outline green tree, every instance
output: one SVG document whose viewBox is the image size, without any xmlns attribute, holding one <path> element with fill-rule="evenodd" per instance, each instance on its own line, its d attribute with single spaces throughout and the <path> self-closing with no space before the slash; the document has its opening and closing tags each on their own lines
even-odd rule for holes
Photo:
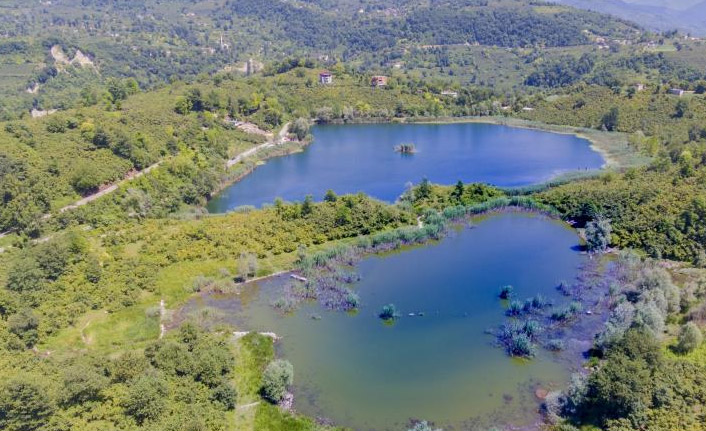
<svg viewBox="0 0 706 431">
<path fill-rule="evenodd" d="M 26 256 L 14 262 L 10 267 L 8 271 L 8 276 L 6 287 L 10 290 L 17 292 L 28 292 L 37 291 L 43 288 L 44 284 L 44 274 L 37 261 L 32 256 Z"/>
<path fill-rule="evenodd" d="M 178 97 L 174 107 L 175 112 L 182 115 L 186 115 L 187 114 L 191 111 L 192 107 L 190 100 L 186 97 L 181 96 L 179 97 Z"/>
<path fill-rule="evenodd" d="M 77 364 L 65 370 L 63 378 L 63 389 L 60 396 L 62 404 L 82 404 L 87 402 L 100 400 L 102 397 L 101 391 L 106 388 L 108 384 L 108 380 L 104 375 L 97 372 L 95 368 L 81 364 Z"/>
<path fill-rule="evenodd" d="M 688 114 L 689 110 L 689 103 L 685 100 L 683 99 L 678 101 L 675 107 L 675 111 L 674 116 L 676 118 L 683 118 Z"/>
<path fill-rule="evenodd" d="M 603 217 L 599 217 L 595 220 L 590 222 L 586 225 L 585 234 L 587 247 L 590 252 L 605 252 L 610 245 L 612 228 L 610 221 Z"/>
<path fill-rule="evenodd" d="M 166 406 L 167 386 L 165 382 L 156 376 L 143 376 L 130 386 L 126 398 L 123 403 L 126 413 L 134 418 L 140 425 L 147 421 L 154 420 L 160 417 Z"/>
<path fill-rule="evenodd" d="M 211 399 L 219 403 L 227 410 L 232 410 L 236 407 L 237 397 L 237 391 L 233 385 L 229 381 L 225 380 L 221 380 L 220 384 L 213 388 L 211 396 Z"/>
<path fill-rule="evenodd" d="M 263 375 L 262 393 L 264 397 L 274 403 L 278 403 L 283 399 L 287 392 L 288 388 L 292 385 L 294 372 L 292 364 L 285 360 L 276 360 L 269 363 L 266 368 Z"/>
<path fill-rule="evenodd" d="M 603 116 L 602 121 L 602 125 L 606 130 L 611 131 L 616 131 L 618 127 L 620 119 L 620 111 L 618 107 L 613 107 Z"/>
<path fill-rule="evenodd" d="M 687 353 L 691 352 L 700 346 L 703 341 L 703 334 L 697 325 L 693 322 L 689 322 L 682 327 L 678 336 L 678 342 L 676 348 L 680 353 Z"/>
<path fill-rule="evenodd" d="M 302 141 L 308 136 L 310 127 L 309 126 L 309 121 L 304 118 L 298 118 L 291 124 L 290 132 L 296 136 L 299 141 Z"/>
<path fill-rule="evenodd" d="M 50 396 L 50 391 L 45 385 L 41 384 L 38 378 L 23 375 L 11 378 L 0 386 L 0 429 L 7 431 L 32 431 L 42 429 L 52 415 L 55 409 L 54 403 Z"/>
<path fill-rule="evenodd" d="M 423 178 L 423 179 L 417 189 L 415 195 L 415 200 L 420 200 L 429 198 L 431 195 L 431 184 L 427 178 Z"/>
<path fill-rule="evenodd" d="M 40 321 L 31 309 L 24 309 L 19 312 L 12 315 L 8 318 L 8 328 L 10 332 L 18 336 L 25 344 L 29 348 L 33 347 L 37 342 L 39 338 L 38 329 Z"/>
<path fill-rule="evenodd" d="M 313 213 L 313 197 L 310 195 L 306 195 L 306 196 L 302 204 L 301 211 L 302 216 L 307 216 Z"/>
<path fill-rule="evenodd" d="M 460 203 L 462 200 L 464 192 L 464 185 L 463 183 L 460 179 L 455 186 L 451 194 L 452 199 Z"/>
<path fill-rule="evenodd" d="M 92 164 L 86 163 L 81 163 L 76 169 L 70 181 L 73 188 L 80 194 L 87 194 L 96 191 L 102 183 L 102 180 L 96 167 Z"/>
<path fill-rule="evenodd" d="M 338 198 L 336 194 L 332 189 L 328 189 L 325 194 L 324 199 L 325 202 L 334 203 L 336 202 Z"/>
</svg>

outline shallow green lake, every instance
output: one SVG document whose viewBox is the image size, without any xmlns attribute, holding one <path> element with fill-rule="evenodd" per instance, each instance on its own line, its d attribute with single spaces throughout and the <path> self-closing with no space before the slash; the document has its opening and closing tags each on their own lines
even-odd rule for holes
<svg viewBox="0 0 706 431">
<path fill-rule="evenodd" d="M 561 304 L 567 301 L 555 290 L 559 280 L 573 280 L 585 257 L 575 250 L 579 240 L 574 230 L 559 222 L 521 212 L 491 216 L 478 222 L 475 228 L 464 228 L 438 243 L 391 254 L 366 258 L 357 266 L 362 278 L 354 287 L 361 297 L 362 306 L 356 315 L 324 311 L 315 305 L 307 305 L 293 315 L 281 316 L 269 305 L 288 278 L 284 277 L 253 284 L 239 296 L 208 296 L 192 301 L 186 308 L 187 313 L 207 306 L 220 310 L 211 315 L 248 330 L 273 331 L 284 338 L 279 343 L 280 354 L 295 366 L 295 409 L 305 414 L 330 418 L 336 423 L 360 430 L 404 430 L 411 418 L 429 420 L 446 429 L 488 429 L 487 425 L 524 424 L 535 421 L 539 403 L 534 394 L 536 388 L 558 388 L 567 382 L 571 366 L 551 353 L 542 351 L 535 359 L 528 361 L 509 358 L 485 330 L 497 328 L 505 319 L 504 305 L 497 296 L 500 285 L 512 284 L 521 300 L 539 293 Z M 393 326 L 383 324 L 375 315 L 387 303 L 394 303 L 403 315 Z M 321 320 L 311 319 L 314 313 L 322 316 Z"/>
<path fill-rule="evenodd" d="M 222 213 L 243 205 L 259 206 L 272 202 L 278 197 L 290 201 L 301 201 L 309 193 L 317 200 L 321 200 L 328 188 L 339 194 L 362 192 L 379 199 L 392 202 L 403 193 L 408 182 L 417 183 L 424 177 L 435 183 L 452 184 L 459 180 L 466 182 L 481 182 L 501 186 L 520 186 L 540 183 L 565 172 L 600 168 L 604 162 L 600 154 L 592 150 L 589 141 L 575 136 L 489 124 L 471 123 L 453 124 L 376 124 L 315 126 L 312 130 L 314 141 L 305 151 L 271 160 L 240 181 L 228 187 L 211 200 L 207 207 L 211 213 Z M 395 145 L 413 142 L 418 153 L 404 156 L 394 151 Z"/>
</svg>

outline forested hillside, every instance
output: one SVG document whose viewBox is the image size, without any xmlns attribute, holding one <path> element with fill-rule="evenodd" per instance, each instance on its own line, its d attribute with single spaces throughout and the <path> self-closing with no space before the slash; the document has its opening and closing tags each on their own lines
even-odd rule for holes
<svg viewBox="0 0 706 431">
<path fill-rule="evenodd" d="M 12 1 L 0 4 L 0 74 L 3 78 L 0 87 L 0 114 L 5 118 L 15 117 L 32 109 L 60 109 L 80 105 L 88 92 L 104 88 L 107 77 L 134 78 L 142 88 L 150 88 L 174 79 L 191 79 L 200 73 L 212 73 L 219 70 L 245 70 L 244 61 L 252 57 L 265 62 L 292 56 L 303 56 L 325 64 L 339 60 L 356 63 L 364 69 L 391 67 L 390 61 L 406 50 L 459 45 L 473 45 L 523 48 L 579 46 L 589 44 L 595 36 L 623 40 L 636 40 L 639 36 L 636 26 L 595 13 L 516 0 L 489 0 L 429 2 L 419 0 L 400 2 L 317 1 L 296 2 L 249 0 L 235 2 L 223 0 L 199 3 L 183 0 L 168 3 L 155 1 L 135 2 L 62 0 L 45 4 Z"/>
<path fill-rule="evenodd" d="M 662 1 L 636 0 L 631 1 L 619 0 L 554 0 L 560 3 L 590 10 L 599 11 L 628 19 L 639 23 L 647 28 L 664 31 L 678 30 L 698 36 L 706 36 L 706 2 L 698 0 L 681 1 L 675 0 Z"/>
</svg>

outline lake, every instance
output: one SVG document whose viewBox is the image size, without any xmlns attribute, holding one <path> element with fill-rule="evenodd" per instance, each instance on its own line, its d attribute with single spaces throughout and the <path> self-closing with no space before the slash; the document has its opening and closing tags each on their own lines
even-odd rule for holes
<svg viewBox="0 0 706 431">
<path fill-rule="evenodd" d="M 302 201 L 307 194 L 312 194 L 315 200 L 321 200 L 329 188 L 340 194 L 361 192 L 391 203 L 404 192 L 407 183 L 418 183 L 424 176 L 434 183 L 453 184 L 459 180 L 466 182 L 479 182 L 508 187 L 529 185 L 543 182 L 566 172 L 600 168 L 605 162 L 587 140 L 574 136 L 491 124 L 473 123 L 450 124 L 395 124 L 321 125 L 312 127 L 314 141 L 305 151 L 287 156 L 271 159 L 240 181 L 226 188 L 208 203 L 207 208 L 212 213 L 222 213 L 243 205 L 259 206 L 272 202 L 278 197 L 288 201 Z M 393 147 L 405 143 L 414 143 L 417 154 L 406 155 L 395 152 Z"/>
<path fill-rule="evenodd" d="M 273 331 L 283 338 L 278 343 L 279 355 L 292 362 L 295 369 L 295 407 L 298 412 L 332 419 L 336 423 L 361 431 L 405 430 L 411 418 L 428 420 L 445 429 L 487 429 L 505 424 L 521 425 L 536 421 L 539 402 L 534 396 L 536 388 L 559 389 L 567 383 L 571 370 L 581 362 L 578 353 L 570 359 L 541 349 L 533 360 L 511 359 L 494 342 L 496 338 L 486 330 L 494 330 L 507 319 L 504 313 L 506 305 L 498 297 L 500 286 L 512 284 L 519 300 L 541 293 L 559 306 L 569 302 L 556 289 L 559 280 L 573 280 L 587 258 L 576 250 L 579 240 L 575 231 L 562 222 L 524 213 L 505 213 L 479 219 L 473 228 L 460 229 L 441 241 L 384 255 L 364 258 L 356 267 L 363 279 L 352 286 L 362 300 L 357 314 L 328 311 L 309 303 L 292 315 L 282 315 L 270 306 L 289 279 L 285 276 L 249 284 L 240 295 L 214 295 L 195 298 L 183 310 L 184 316 L 206 310 L 215 323 L 228 322 L 244 330 Z M 392 325 L 386 325 L 376 316 L 382 306 L 393 302 L 403 316 Z"/>
</svg>

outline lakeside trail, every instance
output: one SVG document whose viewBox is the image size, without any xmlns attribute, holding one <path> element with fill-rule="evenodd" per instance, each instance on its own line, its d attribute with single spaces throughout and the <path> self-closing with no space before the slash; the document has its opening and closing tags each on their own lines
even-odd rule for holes
<svg viewBox="0 0 706 431">
<path fill-rule="evenodd" d="M 78 208 L 109 194 L 116 191 L 121 186 L 130 181 L 140 177 L 150 172 L 162 164 L 165 160 L 161 160 L 140 171 L 133 171 L 123 179 L 104 188 L 96 192 L 86 196 L 74 202 L 59 209 L 59 213 L 63 213 Z M 226 167 L 229 168 L 240 162 L 246 158 L 255 154 L 260 150 L 284 144 L 289 132 L 290 123 L 286 123 L 276 136 L 271 136 L 267 142 L 242 152 L 226 162 Z M 0 239 L 15 231 L 9 230 L 4 232 L 0 232 Z M 43 221 L 52 217 L 52 213 L 47 213 L 42 216 Z M 268 133 L 258 129 L 259 133 L 249 129 L 249 133 L 258 134 Z M 6 251 L 9 247 L 0 248 L 0 253 Z"/>
<path fill-rule="evenodd" d="M 62 213 L 85 205 L 101 197 L 116 191 L 119 187 L 125 183 L 142 176 L 148 173 L 162 164 L 165 160 L 161 160 L 140 171 L 134 171 L 129 174 L 123 179 L 118 182 L 87 196 L 75 202 L 60 209 L 59 212 Z M 46 214 L 43 218 L 49 218 L 52 214 Z"/>
<path fill-rule="evenodd" d="M 275 137 L 271 137 L 268 141 L 262 144 L 245 151 L 237 155 L 233 158 L 227 161 L 226 167 L 229 168 L 240 162 L 246 158 L 251 156 L 255 154 L 260 150 L 281 145 L 284 143 L 286 138 L 289 131 L 290 123 L 286 123 Z"/>
</svg>

